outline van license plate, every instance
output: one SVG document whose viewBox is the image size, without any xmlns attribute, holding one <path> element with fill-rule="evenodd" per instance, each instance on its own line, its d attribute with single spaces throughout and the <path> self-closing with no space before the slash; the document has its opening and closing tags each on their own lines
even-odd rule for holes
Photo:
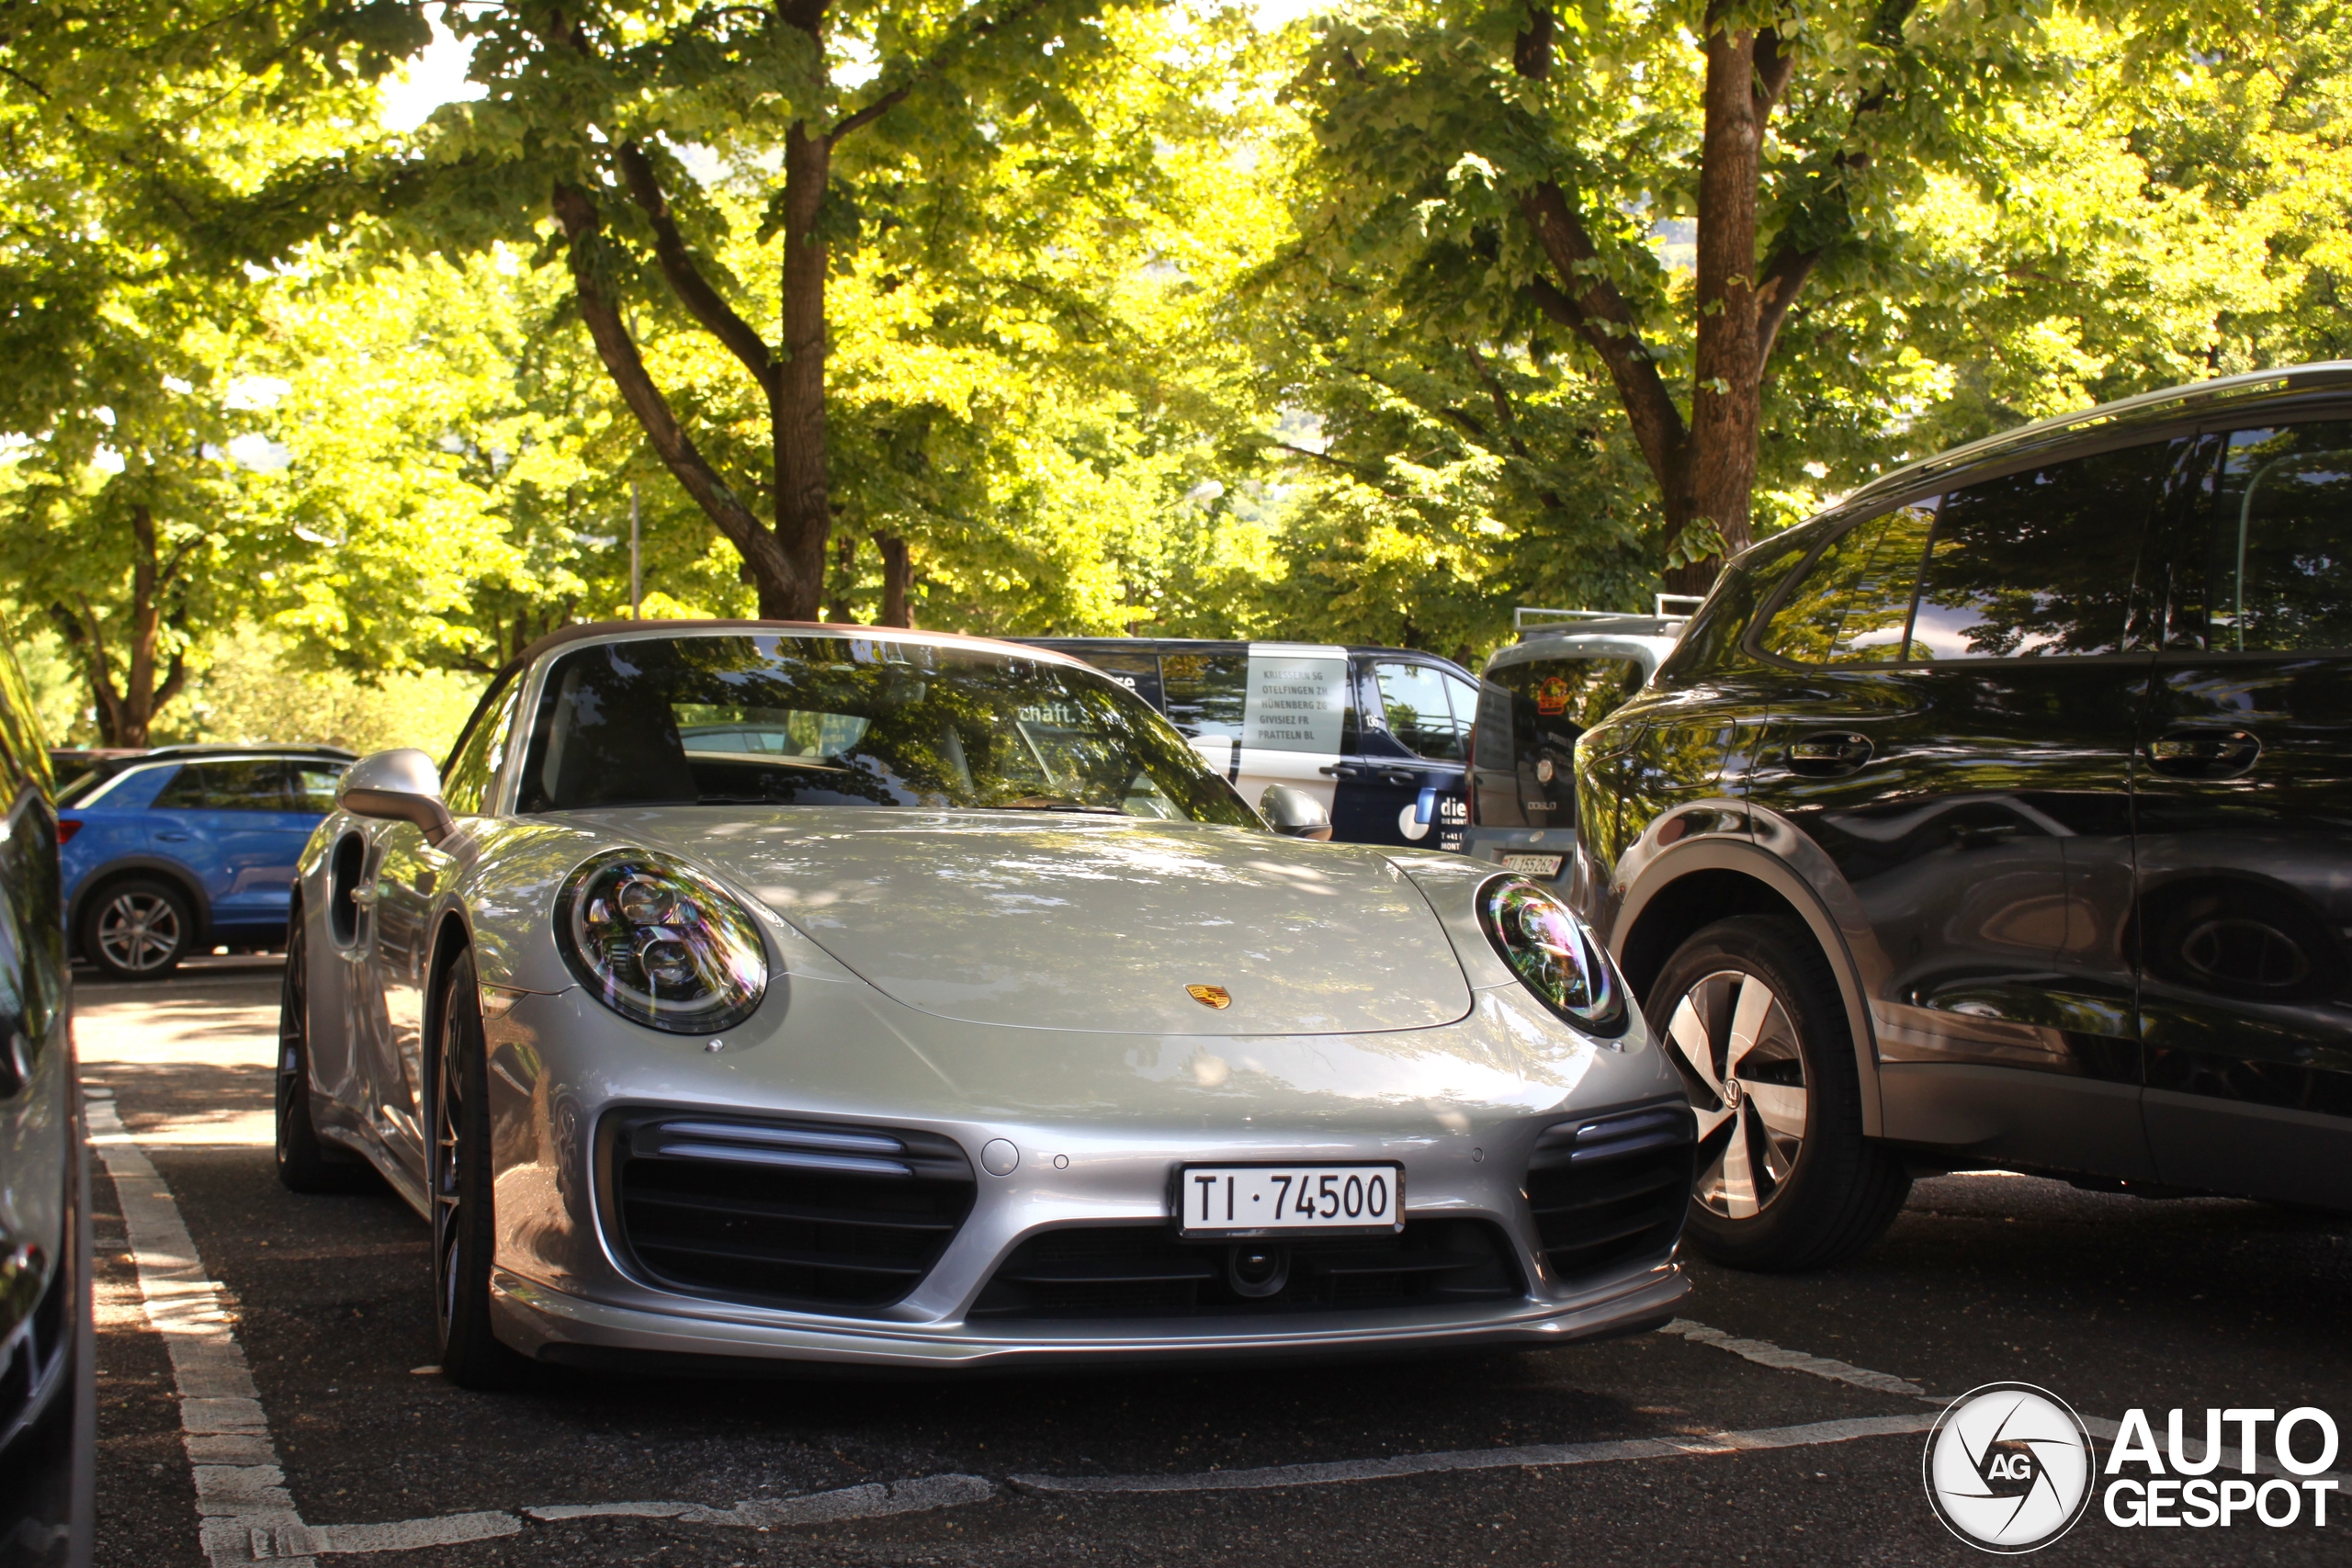
<svg viewBox="0 0 2352 1568">
<path fill-rule="evenodd" d="M 1388 1234 L 1401 1228 L 1402 1173 L 1398 1165 L 1185 1167 L 1179 1182 L 1180 1234 L 1188 1237 L 1249 1236 L 1273 1234 Z"/>
</svg>

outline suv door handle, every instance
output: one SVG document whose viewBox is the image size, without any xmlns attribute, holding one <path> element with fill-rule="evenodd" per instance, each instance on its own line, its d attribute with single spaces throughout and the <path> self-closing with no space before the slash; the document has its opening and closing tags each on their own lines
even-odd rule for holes
<svg viewBox="0 0 2352 1568">
<path fill-rule="evenodd" d="M 2156 771 L 2172 776 L 2190 778 L 2226 778 L 2244 773 L 2258 758 L 2262 747 L 2257 738 L 2247 731 L 2176 730 L 2160 737 L 2148 746 L 2149 763 Z"/>
<path fill-rule="evenodd" d="M 153 835 L 157 841 L 171 842 L 189 841 L 191 835 L 183 831 L 159 830 Z"/>
<path fill-rule="evenodd" d="M 1866 736 L 1845 732 L 1831 732 L 1804 737 L 1789 746 L 1786 761 L 1792 772 L 1806 776 L 1826 777 L 1850 773 L 1864 764 L 1872 755 L 1873 746 Z"/>
<path fill-rule="evenodd" d="M 1320 767 L 1317 771 L 1321 775 L 1341 780 L 1354 780 L 1363 776 L 1364 769 L 1355 765 L 1343 763 Z"/>
</svg>

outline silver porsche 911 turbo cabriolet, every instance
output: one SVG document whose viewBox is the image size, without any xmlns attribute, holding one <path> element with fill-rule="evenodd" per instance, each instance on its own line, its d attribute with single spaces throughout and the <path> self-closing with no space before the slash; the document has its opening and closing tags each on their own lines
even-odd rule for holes
<svg viewBox="0 0 2352 1568">
<path fill-rule="evenodd" d="M 1148 705 L 1073 659 L 977 638 L 833 626 L 677 622 L 578 627 L 543 640 L 499 674 L 443 771 L 419 751 L 383 751 L 355 765 L 302 859 L 288 946 L 277 1102 L 279 1172 L 299 1191 L 339 1185 L 367 1162 L 430 1220 L 442 1367 L 460 1383 L 496 1385 L 523 1363 L 815 1361 L 918 1369 L 1554 1344 L 1661 1323 L 1686 1289 L 1673 1258 L 1691 1172 L 1693 1123 L 1683 1089 L 1597 942 L 1548 891 L 1457 856 L 1315 842 L 1312 803 L 1270 789 L 1267 821 Z M 1274 692 L 1236 720 L 1280 724 Z"/>
</svg>

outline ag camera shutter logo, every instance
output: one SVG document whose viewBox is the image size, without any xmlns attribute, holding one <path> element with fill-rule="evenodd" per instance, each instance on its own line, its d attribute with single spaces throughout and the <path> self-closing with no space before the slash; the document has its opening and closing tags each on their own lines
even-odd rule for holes
<svg viewBox="0 0 2352 1568">
<path fill-rule="evenodd" d="M 1947 1408 L 1928 1435 L 1923 1463 L 1926 1489 L 1938 1518 L 1962 1540 L 1992 1553 L 2018 1554 L 2037 1551 L 2064 1536 L 2082 1517 L 2091 1501 L 2095 1474 L 2089 1434 L 2078 1416 L 2059 1397 L 2032 1384 L 2006 1382 L 1984 1385 L 1962 1395 Z"/>
</svg>

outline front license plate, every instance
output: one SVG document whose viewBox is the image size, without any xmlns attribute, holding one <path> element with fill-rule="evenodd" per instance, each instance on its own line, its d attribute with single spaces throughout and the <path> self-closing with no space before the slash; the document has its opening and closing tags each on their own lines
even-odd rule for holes
<svg viewBox="0 0 2352 1568">
<path fill-rule="evenodd" d="M 1402 1171 L 1396 1165 L 1187 1167 L 1179 1175 L 1180 1235 L 1189 1237 L 1240 1236 L 1281 1233 L 1389 1233 L 1398 1228 L 1402 1209 Z"/>
</svg>

